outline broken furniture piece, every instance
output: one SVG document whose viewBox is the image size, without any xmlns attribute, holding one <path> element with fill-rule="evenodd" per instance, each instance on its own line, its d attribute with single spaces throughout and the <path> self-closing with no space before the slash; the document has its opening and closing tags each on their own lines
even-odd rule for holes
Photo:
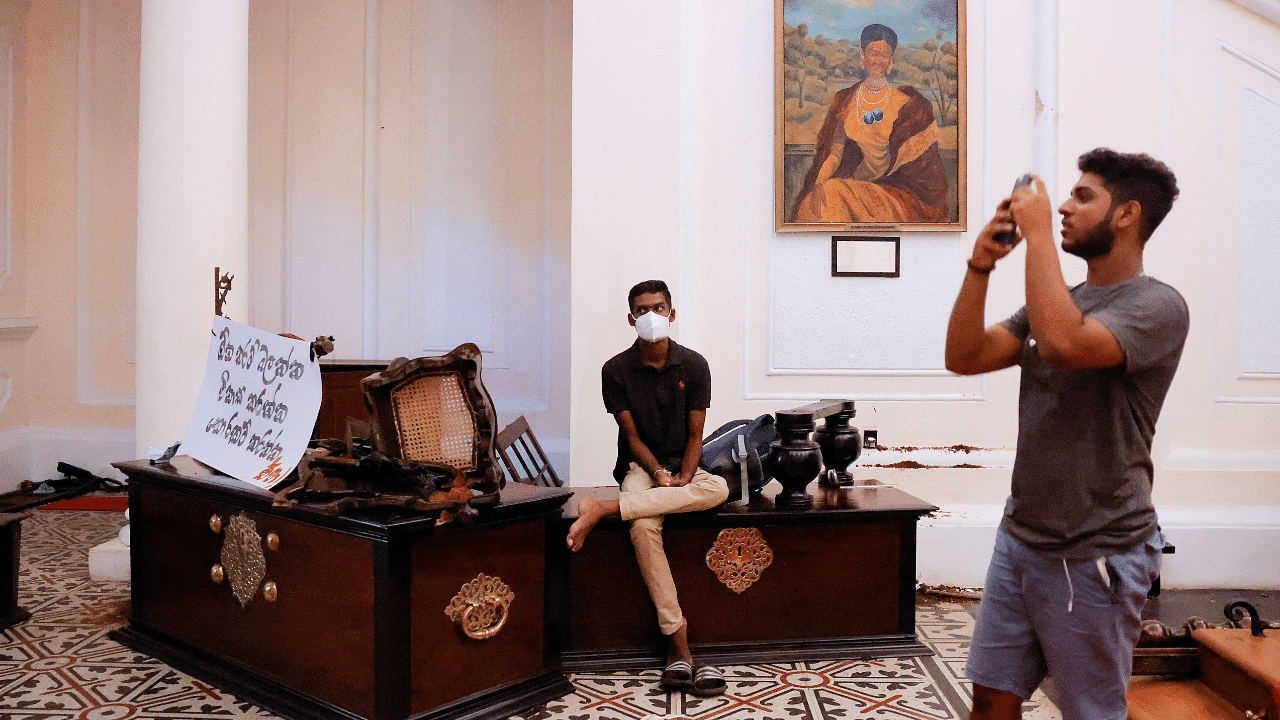
<svg viewBox="0 0 1280 720">
<path fill-rule="evenodd" d="M 397 360 L 360 380 L 372 434 L 321 441 L 299 463 L 299 481 L 280 494 L 231 478 L 183 454 L 164 462 L 137 461 L 115 465 L 129 477 L 132 542 L 131 624 L 112 633 L 115 640 L 285 717 L 354 720 L 502 720 L 573 691 L 561 668 L 558 634 L 568 607 L 559 575 L 547 574 L 547 542 L 570 490 L 513 484 L 499 496 L 502 479 L 494 457 L 495 412 L 480 379 L 480 350 L 469 343 L 442 357 Z"/>
<path fill-rule="evenodd" d="M 1190 618 L 1181 628 L 1175 629 L 1153 620 L 1145 621 L 1134 659 L 1134 675 L 1129 688 L 1129 717 L 1135 720 L 1255 720 L 1280 718 L 1280 626 L 1263 621 L 1254 607 L 1247 602 L 1238 601 L 1225 606 L 1226 624 L 1214 627 L 1199 617 Z"/>
<path fill-rule="evenodd" d="M 283 492 L 285 498 L 322 507 L 327 513 L 340 514 L 385 507 L 401 508 L 418 512 L 439 512 L 442 524 L 457 518 L 470 522 L 477 508 L 494 505 L 504 480 L 495 453 L 496 412 L 481 379 L 481 351 L 469 342 L 442 356 L 393 360 L 386 368 L 359 380 L 370 423 L 370 448 L 349 435 L 344 442 L 335 440 L 308 451 L 299 464 L 299 481 Z"/>
<path fill-rule="evenodd" d="M 496 448 L 506 470 L 508 479 L 517 482 L 550 487 L 559 487 L 564 485 L 540 445 L 525 417 L 521 415 L 499 432 L 496 443 Z"/>
<path fill-rule="evenodd" d="M 502 484 L 502 476 L 497 466 L 493 442 L 497 431 L 496 410 L 481 381 L 481 352 L 475 344 L 465 343 L 444 356 L 393 360 L 386 370 L 367 377 L 361 383 L 371 420 L 375 445 L 384 454 L 403 461 L 453 468 L 467 483 L 485 493 L 498 493 Z"/>
</svg>

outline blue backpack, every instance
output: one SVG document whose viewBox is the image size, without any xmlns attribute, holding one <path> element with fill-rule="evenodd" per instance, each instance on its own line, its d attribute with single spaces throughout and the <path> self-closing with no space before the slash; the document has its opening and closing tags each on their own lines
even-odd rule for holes
<svg viewBox="0 0 1280 720">
<path fill-rule="evenodd" d="M 725 479 L 730 490 L 728 503 L 745 504 L 749 501 L 749 493 L 757 492 L 770 478 L 765 476 L 761 461 L 768 455 L 771 443 L 779 437 L 773 415 L 765 414 L 751 420 L 744 419 L 731 421 L 721 426 L 704 439 L 700 467 Z"/>
</svg>

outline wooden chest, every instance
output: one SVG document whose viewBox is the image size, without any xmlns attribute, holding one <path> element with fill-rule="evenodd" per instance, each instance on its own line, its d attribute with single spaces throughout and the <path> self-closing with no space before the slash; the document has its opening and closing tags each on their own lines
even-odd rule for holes
<svg viewBox="0 0 1280 720">
<path fill-rule="evenodd" d="M 827 490 L 814 483 L 807 489 L 816 498 L 812 510 L 775 510 L 772 499 L 779 486 L 772 482 L 748 507 L 723 506 L 717 510 L 668 516 L 664 522 L 664 544 L 688 627 L 694 657 L 705 663 L 729 664 L 929 654 L 915 634 L 916 521 L 936 507 L 895 488 L 880 486 Z M 655 612 L 636 562 L 626 522 L 607 518 L 594 530 L 579 553 L 568 553 L 561 538 L 554 551 L 569 566 L 570 618 L 565 644 L 564 667 L 574 670 L 660 666 L 664 651 Z M 737 537 L 763 544 L 772 560 L 746 588 L 731 578 L 732 586 L 712 567 L 708 554 L 741 552 Z M 616 497 L 617 488 L 577 488 L 563 515 L 562 534 L 576 516 L 578 499 Z"/>
<path fill-rule="evenodd" d="M 21 522 L 29 516 L 21 513 L 0 513 L 0 631 L 27 619 L 31 614 L 19 606 L 18 599 L 20 556 Z"/>
<path fill-rule="evenodd" d="M 132 623 L 113 635 L 118 641 L 285 716 L 371 719 L 504 717 L 573 691 L 559 667 L 559 647 L 549 640 L 547 614 L 560 604 L 545 583 L 545 546 L 568 489 L 508 486 L 499 505 L 485 512 L 476 526 L 438 531 L 432 519 L 405 515 L 352 518 L 325 515 L 302 506 L 274 508 L 270 494 L 221 475 L 182 455 L 171 464 L 154 466 L 142 461 L 116 465 L 130 477 L 132 597 Z M 473 638 L 447 612 L 456 598 L 485 583 L 509 594 L 509 604 L 493 637 Z M 245 586 L 258 575 L 254 591 L 246 598 Z"/>
</svg>

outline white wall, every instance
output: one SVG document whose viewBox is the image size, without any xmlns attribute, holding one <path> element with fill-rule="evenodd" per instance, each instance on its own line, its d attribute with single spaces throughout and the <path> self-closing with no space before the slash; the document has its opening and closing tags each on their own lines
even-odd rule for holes
<svg viewBox="0 0 1280 720">
<path fill-rule="evenodd" d="M 56 463 L 63 460 L 98 472 L 114 461 L 133 459 L 134 383 L 134 237 L 136 233 L 140 8 L 139 0 L 49 0 L 41 3 L 0 3 L 0 209 L 0 492 L 12 490 L 22 481 L 57 478 Z"/>
<path fill-rule="evenodd" d="M 306 337 L 333 335 L 336 358 L 377 360 L 442 354 L 465 342 L 475 342 L 483 351 L 483 378 L 504 424 L 523 413 L 551 453 L 566 457 L 568 446 L 569 166 L 569 1 L 501 0 L 461 3 L 450 0 L 350 0 L 342 2 L 251 3 L 251 234 L 255 266 L 250 289 L 254 298 L 253 325 Z"/>
<path fill-rule="evenodd" d="M 902 234 L 902 275 L 894 279 L 829 277 L 830 234 L 777 234 L 773 228 L 773 2 L 766 0 L 655 1 L 639 6 L 579 2 L 574 13 L 573 190 L 572 480 L 579 485 L 607 484 L 614 455 L 615 426 L 600 401 L 599 366 L 634 339 L 624 317 L 626 289 L 639 280 L 660 276 L 672 285 L 679 314 L 674 337 L 707 355 L 715 379 L 709 426 L 826 397 L 858 400 L 857 426 L 878 429 L 883 446 L 1012 448 L 1016 440 L 1017 369 L 977 378 L 954 377 L 942 370 L 944 328 L 974 236 L 1014 177 L 1038 164 L 1057 168 L 1047 179 L 1059 198 L 1076 180 L 1075 157 L 1096 145 L 1150 153 L 1167 161 L 1179 175 L 1183 196 L 1149 245 L 1147 271 L 1178 286 L 1192 306 L 1192 335 L 1158 430 L 1156 500 L 1189 539 L 1199 517 L 1225 547 L 1242 537 L 1216 520 L 1224 513 L 1250 517 L 1248 537 L 1280 540 L 1280 369 L 1273 325 L 1280 322 L 1274 278 L 1278 264 L 1252 261 L 1270 256 L 1274 214 L 1246 189 L 1274 195 L 1280 38 L 1275 2 L 1254 0 L 1265 16 L 1227 0 L 1037 3 L 996 0 L 968 2 L 968 232 Z M 990 554 L 988 536 L 1009 487 L 1009 463 L 989 458 L 986 469 L 891 470 L 869 453 L 857 473 L 894 483 L 940 505 L 965 509 L 960 526 L 981 530 L 960 547 L 981 559 Z M 1058 38 L 1056 75 L 1057 109 L 1054 150 L 1047 161 L 1036 155 L 1037 99 L 1037 30 Z M 1280 583 L 1280 560 L 1251 566 L 1220 559 L 1173 573 L 1171 582 Z M 987 320 L 998 321 L 1023 304 L 1019 250 L 992 278 Z M 934 528 L 921 530 L 921 575 L 945 583 L 948 565 Z M 1064 256 L 1067 281 L 1083 281 L 1084 262 Z M 1098 17 L 1124 32 L 1098 32 Z M 1266 332 L 1245 329 L 1246 319 Z"/>
</svg>

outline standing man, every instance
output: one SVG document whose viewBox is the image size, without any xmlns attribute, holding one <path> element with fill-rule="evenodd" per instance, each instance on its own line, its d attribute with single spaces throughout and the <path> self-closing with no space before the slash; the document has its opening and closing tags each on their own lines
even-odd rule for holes
<svg viewBox="0 0 1280 720">
<path fill-rule="evenodd" d="M 974 684 L 973 719 L 1021 718 L 1021 704 L 1049 674 L 1053 678 L 1064 720 L 1125 720 L 1126 692 L 1146 594 L 1158 573 L 1163 539 L 1151 499 L 1153 468 L 1150 450 L 1159 412 L 1180 359 L 1189 324 L 1188 308 L 1176 289 L 1143 274 L 1143 246 L 1170 209 L 1179 191 L 1172 171 L 1147 155 L 1122 154 L 1102 147 L 1079 157 L 1081 177 L 1062 206 L 1062 249 L 1088 261 L 1087 281 L 1067 289 L 1053 239 L 1050 203 L 1041 180 L 1006 199 L 978 237 L 948 328 L 945 365 L 953 372 L 972 376 L 1020 364 L 1019 436 L 1011 492 L 997 536 L 969 656 L 967 674 Z M 1013 248 L 994 241 L 996 232 L 1016 230 L 1026 243 L 1026 305 L 1005 322 L 983 328 L 988 275 Z"/>
<path fill-rule="evenodd" d="M 602 379 L 604 405 L 618 423 L 618 456 L 613 475 L 622 487 L 617 501 L 582 500 L 577 518 L 565 539 L 570 550 L 579 551 L 589 533 L 603 516 L 618 516 L 631 523 L 631 536 L 638 563 L 657 612 L 660 630 L 667 638 L 667 664 L 659 683 L 666 690 L 688 690 L 699 696 L 719 695 L 726 689 L 720 670 L 709 666 L 694 669 L 687 639 L 687 623 L 682 615 L 662 540 L 662 521 L 665 514 L 711 509 L 727 500 L 728 490 L 725 480 L 700 468 L 704 422 L 711 395 L 711 379 L 708 364 L 702 356 L 668 338 L 669 323 L 676 318 L 669 290 L 664 281 L 652 280 L 639 283 L 628 293 L 629 321 L 639 336 L 635 344 L 603 364 Z"/>
</svg>

